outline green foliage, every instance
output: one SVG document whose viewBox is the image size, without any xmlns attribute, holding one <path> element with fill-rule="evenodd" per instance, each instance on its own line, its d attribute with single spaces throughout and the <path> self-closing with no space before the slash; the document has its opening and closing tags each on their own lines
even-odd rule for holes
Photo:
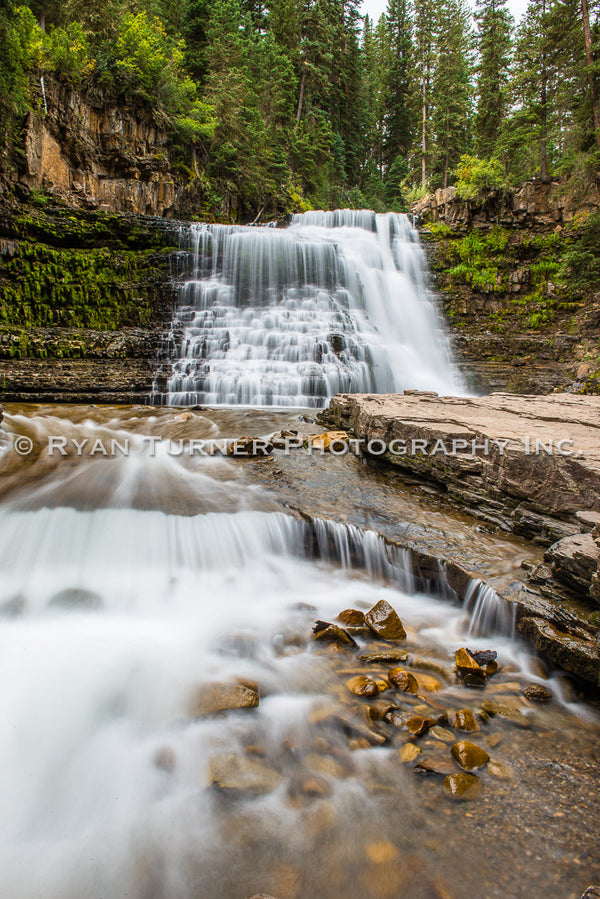
<svg viewBox="0 0 600 899">
<path fill-rule="evenodd" d="M 593 291 L 600 289 L 600 213 L 595 213 L 587 218 L 576 234 L 574 240 L 562 257 L 558 278 L 562 282 L 568 284 L 571 294 L 575 297 L 582 297 Z"/>
<path fill-rule="evenodd" d="M 455 169 L 457 193 L 463 199 L 475 199 L 482 191 L 502 189 L 506 186 L 506 179 L 502 163 L 497 159 L 481 159 L 477 157 L 465 154 L 460 157 L 460 161 Z"/>
<path fill-rule="evenodd" d="M 66 28 L 56 27 L 51 28 L 48 34 L 44 35 L 42 41 L 44 65 L 60 77 L 66 79 L 77 85 L 89 78 L 94 70 L 95 62 L 92 56 L 87 37 L 81 25 L 76 22 L 71 22 Z"/>
<path fill-rule="evenodd" d="M 497 150 L 502 126 L 509 103 L 508 88 L 512 48 L 513 19 L 506 7 L 507 0 L 477 0 L 477 11 L 475 15 L 478 27 L 477 42 L 479 57 L 477 87 L 478 101 L 474 123 L 475 143 L 477 151 L 482 157 L 492 157 Z"/>
</svg>

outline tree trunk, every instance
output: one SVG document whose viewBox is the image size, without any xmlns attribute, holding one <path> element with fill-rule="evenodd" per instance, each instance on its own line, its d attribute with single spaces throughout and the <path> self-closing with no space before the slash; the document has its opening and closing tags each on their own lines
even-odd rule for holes
<svg viewBox="0 0 600 899">
<path fill-rule="evenodd" d="M 304 98 L 305 87 L 306 77 L 306 62 L 304 61 L 303 63 L 301 80 L 299 97 L 296 118 L 296 122 L 295 129 L 296 131 L 301 120 Z"/>
<path fill-rule="evenodd" d="M 45 32 L 46 28 L 46 11 L 45 7 L 42 7 L 40 14 L 40 28 L 42 32 Z"/>
<path fill-rule="evenodd" d="M 547 163 L 547 121 L 548 117 L 547 100 L 547 80 L 545 66 L 545 61 L 543 61 L 543 70 L 541 90 L 541 126 L 540 149 L 540 175 L 542 182 L 547 183 L 549 182 Z"/>
<path fill-rule="evenodd" d="M 422 188 L 426 188 L 427 178 L 427 157 L 426 159 L 427 150 L 427 79 L 426 75 L 427 71 L 425 61 L 423 65 L 422 92 L 422 133 L 421 152 L 422 150 L 421 165 L 422 172 L 421 179 L 421 184 Z"/>
<path fill-rule="evenodd" d="M 584 40 L 588 73 L 588 78 L 593 116 L 596 144 L 600 151 L 600 112 L 598 96 L 593 70 L 593 62 L 591 33 L 589 17 L 588 0 L 581 0 Z"/>
</svg>

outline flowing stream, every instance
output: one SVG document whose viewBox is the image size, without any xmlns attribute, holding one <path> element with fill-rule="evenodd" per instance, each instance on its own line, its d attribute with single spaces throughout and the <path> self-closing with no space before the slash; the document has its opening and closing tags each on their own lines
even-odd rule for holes
<svg viewBox="0 0 600 899">
<path fill-rule="evenodd" d="M 494 594 L 474 582 L 463 603 L 445 584 L 442 568 L 436 583 L 415 583 L 407 554 L 369 531 L 285 514 L 270 494 L 247 481 L 244 462 L 175 451 L 172 443 L 185 427 L 198 437 L 231 437 L 248 426 L 247 413 L 195 413 L 183 422 L 174 410 L 23 409 L 8 409 L 5 446 L 0 456 L 3 496 L 0 506 L 0 896 L 16 899 L 246 899 L 261 891 L 282 899 L 424 899 L 467 895 L 516 899 L 533 891 L 559 899 L 575 895 L 597 863 L 597 836 L 582 825 L 597 799 L 597 769 L 589 769 L 599 733 L 593 711 L 564 692 L 561 679 L 549 677 L 512 635 L 511 619 L 500 614 Z M 358 650 L 339 653 L 312 641 L 312 626 L 350 607 L 365 610 L 383 598 L 397 610 L 407 630 L 405 666 L 420 680 L 418 696 L 387 689 L 371 702 L 351 695 L 345 682 L 360 671 L 385 679 L 391 664 L 361 661 L 358 655 L 388 648 L 371 634 L 357 634 Z M 480 771 L 484 798 L 465 807 L 445 797 L 439 776 L 421 777 L 399 758 L 407 742 L 418 743 L 423 757 L 452 770 L 447 728 L 452 741 L 467 737 L 487 749 L 496 768 Z M 241 682 L 259 688 L 259 707 L 200 717 L 194 710 L 202 684 Z M 456 648 L 496 649 L 501 669 L 482 693 L 458 682 L 453 669 Z M 513 708 L 513 720 L 483 715 L 474 735 L 451 730 L 455 711 L 467 707 L 479 716 L 483 699 Z M 449 717 L 438 738 L 430 734 L 413 741 L 401 721 L 409 714 Z M 548 706 L 534 706 L 521 696 L 524 684 L 543 684 L 554 697 Z M 66 437 L 66 450 L 50 457 L 44 449 L 50 435 Z M 29 436 L 36 449 L 20 459 L 14 447 L 18 436 Z M 569 856 L 548 857 L 548 832 Z M 92 452 L 99 442 L 107 449 L 114 440 L 129 451 Z M 395 708 L 389 722 L 378 717 Z"/>
<path fill-rule="evenodd" d="M 288 229 L 195 224 L 182 232 L 183 261 L 191 263 L 182 276 L 178 306 L 164 352 L 173 360 L 165 391 L 155 385 L 154 402 L 175 405 L 208 404 L 322 408 L 335 393 L 395 392 L 407 388 L 431 389 L 446 394 L 462 393 L 463 384 L 452 362 L 448 344 L 428 283 L 426 264 L 417 233 L 405 215 L 343 210 L 335 212 L 310 212 L 294 216 Z"/>
</svg>

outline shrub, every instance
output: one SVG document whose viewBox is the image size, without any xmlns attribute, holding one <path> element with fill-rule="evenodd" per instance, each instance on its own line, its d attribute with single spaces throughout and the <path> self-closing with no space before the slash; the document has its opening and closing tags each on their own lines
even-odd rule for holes
<svg viewBox="0 0 600 899">
<path fill-rule="evenodd" d="M 503 166 L 500 160 L 496 158 L 483 160 L 471 155 L 462 155 L 455 171 L 457 192 L 459 197 L 466 200 L 475 198 L 484 190 L 502 189 L 506 187 L 506 179 Z"/>
</svg>

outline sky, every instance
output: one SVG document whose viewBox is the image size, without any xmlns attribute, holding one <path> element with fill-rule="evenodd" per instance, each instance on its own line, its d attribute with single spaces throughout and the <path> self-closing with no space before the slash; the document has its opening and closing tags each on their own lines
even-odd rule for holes
<svg viewBox="0 0 600 899">
<path fill-rule="evenodd" d="M 387 8 L 387 0 L 363 0 L 362 7 L 363 14 L 368 14 L 372 20 L 377 21 L 382 12 Z M 509 0 L 508 6 L 517 22 L 519 21 L 528 4 L 528 0 Z"/>
</svg>

